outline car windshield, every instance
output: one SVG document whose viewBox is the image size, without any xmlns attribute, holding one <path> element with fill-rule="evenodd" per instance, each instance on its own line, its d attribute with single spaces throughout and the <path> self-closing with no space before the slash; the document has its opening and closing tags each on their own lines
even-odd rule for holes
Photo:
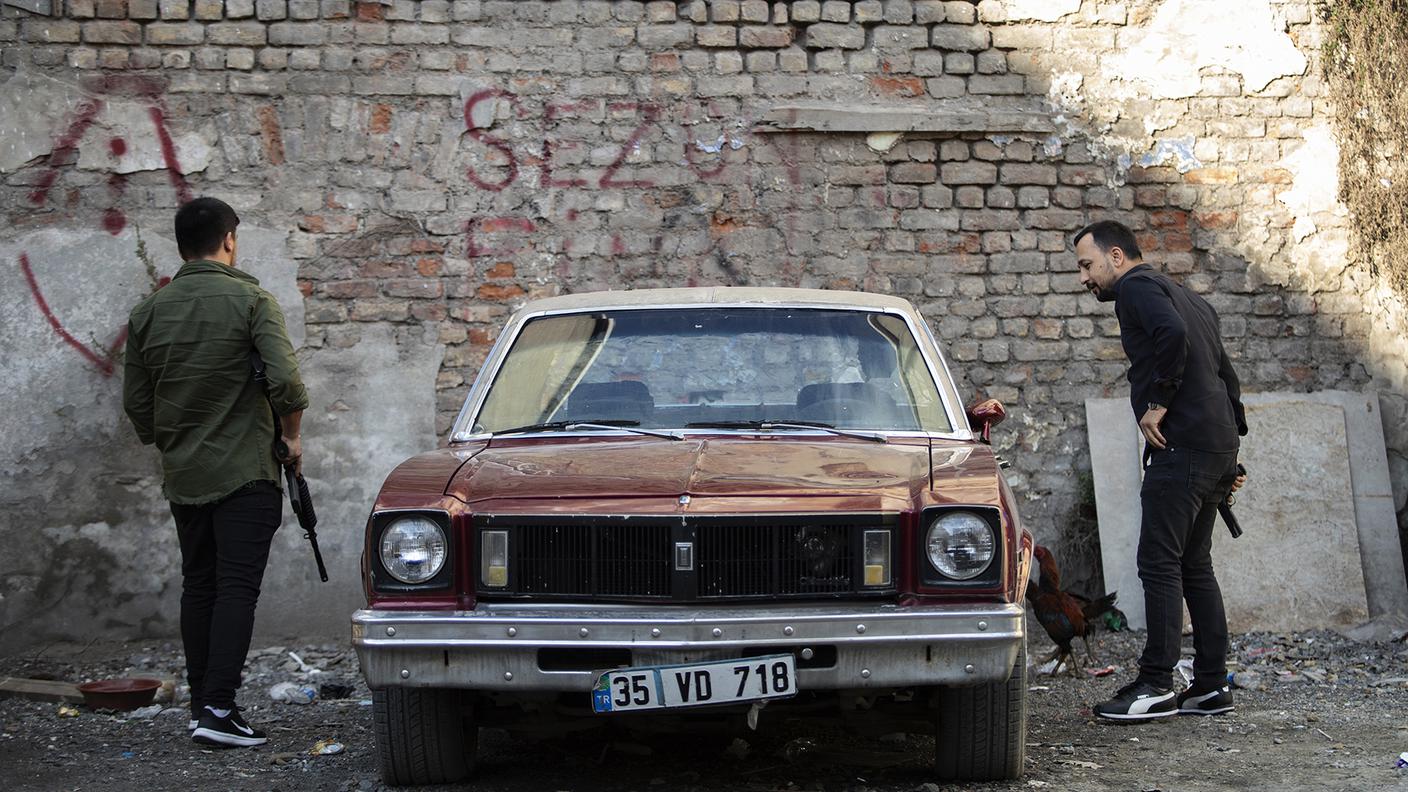
<svg viewBox="0 0 1408 792">
<path fill-rule="evenodd" d="M 772 429 L 771 423 L 812 423 L 839 429 L 944 432 L 952 430 L 932 373 L 907 323 L 896 315 L 856 310 L 724 307 L 606 311 L 538 317 L 525 324 L 507 353 L 469 430 L 476 434 L 557 422 L 618 422 L 646 429 L 720 428 Z"/>
</svg>

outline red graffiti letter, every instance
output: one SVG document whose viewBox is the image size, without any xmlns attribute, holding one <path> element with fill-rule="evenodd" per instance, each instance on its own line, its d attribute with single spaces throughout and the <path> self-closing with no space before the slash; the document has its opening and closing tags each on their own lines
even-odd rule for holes
<svg viewBox="0 0 1408 792">
<path fill-rule="evenodd" d="M 501 182 L 486 182 L 478 176 L 472 167 L 467 168 L 467 178 L 478 187 L 492 191 L 501 191 L 516 180 L 518 171 L 517 159 L 506 142 L 489 134 L 475 126 L 472 116 L 474 108 L 481 102 L 502 97 L 508 99 L 515 113 L 519 107 L 517 97 L 501 89 L 485 89 L 474 94 L 465 102 L 464 115 L 468 134 L 483 144 L 500 152 L 507 158 L 506 175 Z"/>
</svg>

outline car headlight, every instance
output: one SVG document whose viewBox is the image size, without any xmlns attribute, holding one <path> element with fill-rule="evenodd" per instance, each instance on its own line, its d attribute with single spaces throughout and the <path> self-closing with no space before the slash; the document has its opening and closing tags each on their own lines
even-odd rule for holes
<svg viewBox="0 0 1408 792">
<path fill-rule="evenodd" d="M 989 566 L 993 558 L 996 545 L 996 536 L 990 524 L 980 516 L 970 512 L 956 511 L 942 515 L 930 525 L 926 538 L 926 549 L 928 558 L 933 567 L 947 577 L 957 580 L 967 580 L 982 574 Z"/>
<path fill-rule="evenodd" d="M 443 567 L 447 553 L 447 544 L 445 534 L 441 526 L 429 518 L 416 516 L 401 518 L 394 521 L 383 531 L 380 544 L 380 557 L 383 568 L 395 579 L 408 584 L 424 583 L 434 577 Z"/>
</svg>

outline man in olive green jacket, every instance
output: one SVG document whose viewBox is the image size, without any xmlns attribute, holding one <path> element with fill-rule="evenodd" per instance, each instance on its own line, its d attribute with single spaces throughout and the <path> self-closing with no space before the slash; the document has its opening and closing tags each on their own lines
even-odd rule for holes
<svg viewBox="0 0 1408 792">
<path fill-rule="evenodd" d="M 215 198 L 198 198 L 181 207 L 175 217 L 175 236 L 184 263 L 171 282 L 141 302 L 131 311 L 124 374 L 124 408 L 143 444 L 155 444 L 161 454 L 165 496 L 169 500 L 181 546 L 183 586 L 180 621 L 191 693 L 193 738 L 201 743 L 237 746 L 259 745 L 268 739 L 242 719 L 234 701 L 252 634 L 255 609 L 272 539 L 282 520 L 279 463 L 301 465 L 301 418 L 308 401 L 279 305 L 254 277 L 235 268 L 238 217 L 232 208 Z M 268 398 L 279 416 L 288 457 L 275 459 L 273 417 L 263 388 L 252 376 L 250 350 L 258 350 L 266 365 Z"/>
</svg>

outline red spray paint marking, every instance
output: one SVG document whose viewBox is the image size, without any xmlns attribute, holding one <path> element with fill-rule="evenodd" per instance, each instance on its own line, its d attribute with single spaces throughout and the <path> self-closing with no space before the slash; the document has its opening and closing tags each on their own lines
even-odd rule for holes
<svg viewBox="0 0 1408 792">
<path fill-rule="evenodd" d="M 47 202 L 50 191 L 58 176 L 59 168 L 76 162 L 77 146 L 103 108 L 102 100 L 90 99 L 80 104 L 73 120 L 55 142 L 50 156 L 48 169 L 41 175 L 36 188 L 29 196 L 31 203 L 41 207 Z M 105 378 L 114 374 L 114 358 L 127 339 L 128 329 L 125 322 L 117 332 L 108 351 L 101 355 L 73 336 L 58 319 L 44 297 L 35 277 L 26 252 L 20 252 L 19 264 L 34 300 L 49 324 L 62 340 L 97 367 Z M 193 197 L 183 174 L 160 106 L 154 105 L 149 110 L 162 151 L 169 178 L 181 202 L 188 202 Z M 136 94 L 157 100 L 160 84 L 147 80 L 126 81 L 119 80 L 98 85 L 98 90 L 118 95 Z M 103 214 L 101 225 L 108 233 L 116 235 L 125 228 L 125 215 L 119 208 L 108 208 Z M 126 191 L 126 177 L 115 172 L 109 176 L 109 186 L 118 198 Z M 107 150 L 115 157 L 123 156 L 128 148 L 123 138 L 113 138 L 108 141 Z M 156 285 L 157 290 L 169 283 L 170 278 L 162 277 Z"/>
<path fill-rule="evenodd" d="M 42 205 L 46 202 L 50 189 L 57 178 L 59 166 L 69 163 L 78 143 L 101 110 L 103 105 L 98 99 L 81 103 L 73 121 L 55 143 L 50 159 L 50 167 L 41 176 L 37 187 L 29 196 L 30 201 L 37 206 Z"/>
<path fill-rule="evenodd" d="M 600 177 L 598 186 L 602 188 L 615 187 L 651 187 L 654 183 L 647 180 L 632 180 L 618 181 L 612 178 L 638 144 L 651 123 L 658 117 L 660 110 L 656 104 L 612 103 L 608 108 L 612 110 L 641 110 L 642 120 L 632 132 L 629 138 L 623 145 L 621 151 Z"/>
<path fill-rule="evenodd" d="M 517 230 L 527 234 L 536 232 L 536 226 L 532 221 L 525 218 L 509 217 L 493 217 L 489 218 L 476 218 L 469 221 L 466 226 L 466 257 L 491 256 L 509 256 L 524 249 L 524 244 L 513 247 L 483 247 L 476 237 L 476 231 L 480 233 L 501 233 L 506 231 Z"/>
<path fill-rule="evenodd" d="M 149 114 L 156 128 L 169 178 L 182 204 L 188 202 L 193 198 L 191 192 L 182 172 L 176 153 L 174 144 L 165 123 L 163 111 L 160 107 L 154 106 L 149 109 Z"/>
<path fill-rule="evenodd" d="M 467 132 L 471 137 L 507 157 L 506 174 L 500 182 L 488 182 L 481 178 L 472 167 L 466 169 L 466 177 L 479 188 L 495 192 L 501 191 L 517 180 L 518 170 L 518 162 L 510 146 L 503 140 L 489 134 L 476 126 L 472 118 L 473 108 L 481 102 L 501 97 L 508 99 L 514 112 L 518 114 L 520 106 L 517 97 L 511 93 L 502 89 L 484 89 L 467 98 L 464 108 L 464 116 Z"/>
<path fill-rule="evenodd" d="M 105 377 L 110 377 L 114 372 L 113 357 L 125 342 L 128 330 L 126 324 L 120 329 L 111 347 L 111 351 L 104 355 L 100 355 L 72 335 L 57 318 L 47 303 L 37 283 L 26 253 L 21 252 L 19 260 L 21 269 L 36 303 L 50 325 L 65 343 L 72 347 L 96 366 Z"/>
</svg>

